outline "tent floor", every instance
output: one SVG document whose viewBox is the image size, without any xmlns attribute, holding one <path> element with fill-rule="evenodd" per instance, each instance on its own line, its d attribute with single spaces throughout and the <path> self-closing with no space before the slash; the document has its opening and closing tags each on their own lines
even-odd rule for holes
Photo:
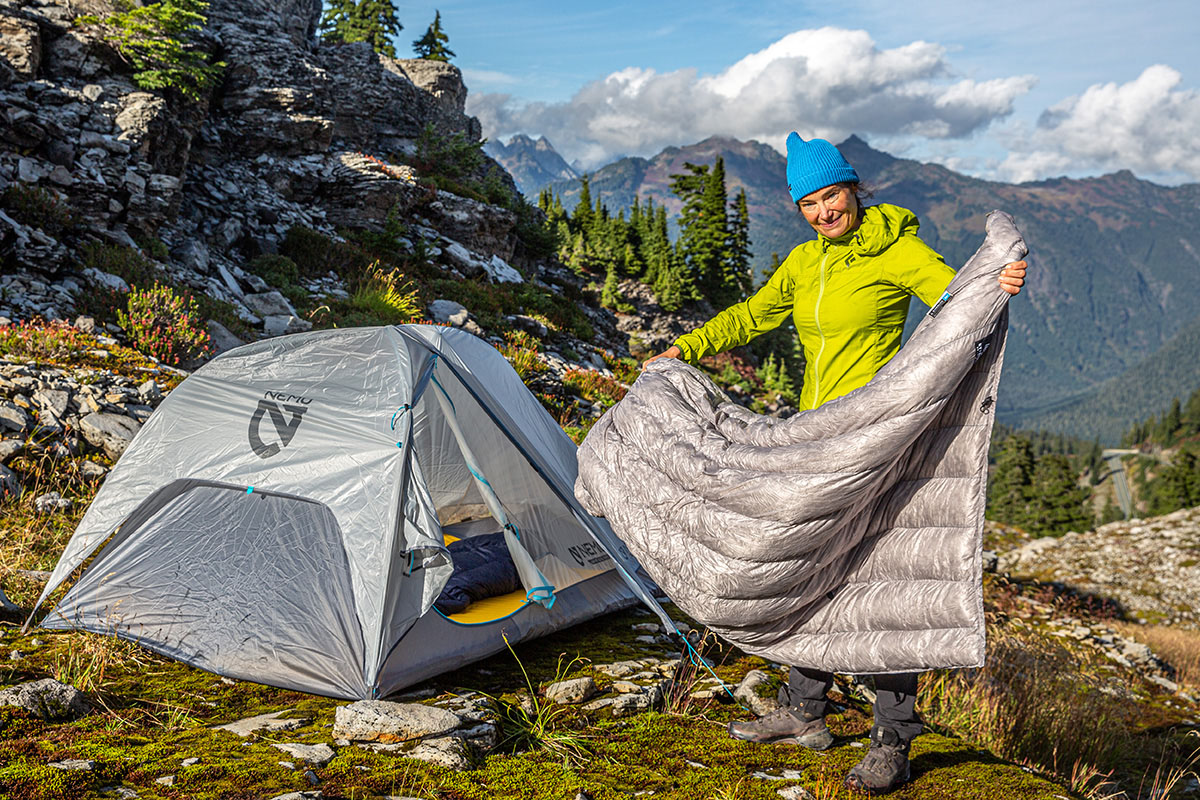
<svg viewBox="0 0 1200 800">
<path fill-rule="evenodd" d="M 529 603 L 526 592 L 520 588 L 512 592 L 482 599 L 475 602 L 462 611 L 451 615 L 441 615 L 449 621 L 465 625 L 476 625 L 494 622 L 512 615 Z M 444 537 L 445 545 L 457 541 L 458 537 L 445 533 Z"/>
</svg>

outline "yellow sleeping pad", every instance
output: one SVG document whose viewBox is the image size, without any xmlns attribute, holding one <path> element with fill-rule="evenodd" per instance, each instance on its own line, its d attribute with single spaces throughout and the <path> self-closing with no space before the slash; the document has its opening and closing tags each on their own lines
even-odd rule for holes
<svg viewBox="0 0 1200 800">
<path fill-rule="evenodd" d="M 473 625 L 489 623 L 510 616 L 529 602 L 524 589 L 518 589 L 512 592 L 482 599 L 473 603 L 461 612 L 451 615 L 442 615 L 447 619 L 453 622 L 466 625 Z M 444 534 L 444 541 L 446 546 L 459 539 L 449 534 Z"/>
</svg>

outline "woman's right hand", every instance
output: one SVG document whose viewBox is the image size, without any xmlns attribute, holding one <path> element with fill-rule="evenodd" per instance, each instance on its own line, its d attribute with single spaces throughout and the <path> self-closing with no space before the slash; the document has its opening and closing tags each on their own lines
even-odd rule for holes
<svg viewBox="0 0 1200 800">
<path fill-rule="evenodd" d="M 643 362 L 642 367 L 644 369 L 653 361 L 663 358 L 672 358 L 679 359 L 682 355 L 682 350 L 677 346 L 673 345 L 666 350 L 656 355 L 655 355 Z"/>
</svg>

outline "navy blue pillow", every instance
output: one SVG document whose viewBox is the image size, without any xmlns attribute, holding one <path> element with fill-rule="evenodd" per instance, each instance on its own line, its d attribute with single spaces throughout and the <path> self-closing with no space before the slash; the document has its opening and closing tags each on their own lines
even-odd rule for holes
<svg viewBox="0 0 1200 800">
<path fill-rule="evenodd" d="M 521 588 L 520 579 L 505 542 L 503 531 L 457 540 L 448 546 L 455 568 L 453 573 L 434 605 L 437 610 L 446 615 L 458 613 L 464 610 L 472 603 L 485 598 L 506 594 Z"/>
</svg>

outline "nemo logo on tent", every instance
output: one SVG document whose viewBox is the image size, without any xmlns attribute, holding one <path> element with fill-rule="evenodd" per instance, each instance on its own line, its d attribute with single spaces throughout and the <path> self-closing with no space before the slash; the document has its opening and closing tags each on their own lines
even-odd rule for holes
<svg viewBox="0 0 1200 800">
<path fill-rule="evenodd" d="M 296 400 L 306 404 L 278 403 L 271 399 L 261 399 L 251 418 L 248 433 L 249 442 L 254 453 L 264 459 L 274 456 L 284 447 L 288 446 L 293 439 L 311 400 L 294 396 L 288 396 L 288 400 Z M 268 444 L 262 439 L 261 428 L 264 417 L 269 415 L 278 441 Z M 266 397 L 279 397 L 279 393 L 267 392 Z"/>
</svg>

